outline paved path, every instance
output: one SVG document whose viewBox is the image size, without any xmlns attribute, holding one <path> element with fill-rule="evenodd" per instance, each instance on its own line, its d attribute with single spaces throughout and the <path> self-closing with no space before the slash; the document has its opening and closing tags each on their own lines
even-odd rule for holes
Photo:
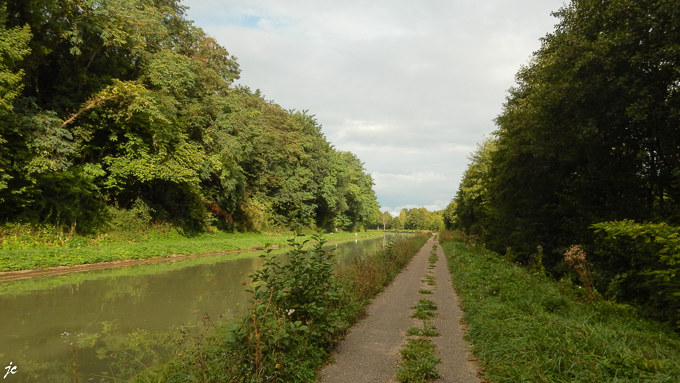
<svg viewBox="0 0 680 383">
<path fill-rule="evenodd" d="M 438 355 L 443 361 L 437 366 L 442 378 L 436 382 L 478 383 L 475 366 L 467 360 L 471 358 L 467 345 L 462 338 L 463 334 L 460 324 L 461 313 L 441 245 L 437 250 L 439 259 L 433 273 L 437 283 L 436 288 L 425 284 L 420 280 L 428 273 L 428 257 L 433 245 L 438 242 L 431 238 L 416 255 L 405 270 L 397 276 L 392 284 L 383 292 L 377 296 L 367 310 L 367 316 L 356 324 L 345 339 L 338 345 L 333 354 L 335 362 L 322 370 L 320 383 L 382 383 L 395 382 L 396 371 L 400 360 L 398 352 L 406 342 L 406 331 L 413 326 L 422 327 L 422 322 L 409 317 L 413 311 L 412 307 L 423 297 L 427 297 L 437 303 L 439 316 L 434 319 L 434 324 L 442 336 L 431 338 L 437 346 Z M 418 293 L 419 288 L 434 289 L 433 295 L 423 295 Z"/>
</svg>

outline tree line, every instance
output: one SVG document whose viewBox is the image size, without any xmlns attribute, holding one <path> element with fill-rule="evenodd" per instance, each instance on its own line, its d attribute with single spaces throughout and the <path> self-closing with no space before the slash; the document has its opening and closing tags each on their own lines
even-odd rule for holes
<svg viewBox="0 0 680 383">
<path fill-rule="evenodd" d="M 606 297 L 635 304 L 648 316 L 673 323 L 680 319 L 680 241 L 680 118 L 680 17 L 678 1 L 648 0 L 573 0 L 553 14 L 560 20 L 554 31 L 543 38 L 541 47 L 516 75 L 517 86 L 511 88 L 502 112 L 496 119 L 497 130 L 473 152 L 456 196 L 443 215 L 449 228 L 463 228 L 494 250 L 526 265 L 542 252 L 544 266 L 556 279 L 574 275 L 562 256 L 573 245 L 581 245 L 585 251 L 596 289 Z"/>
<path fill-rule="evenodd" d="M 147 211 L 157 222 L 168 222 L 188 230 L 201 230 L 210 226 L 242 230 L 260 230 L 283 223 L 291 210 L 311 225 L 331 229 L 357 229 L 374 222 L 379 213 L 372 180 L 355 154 L 337 150 L 327 141 L 314 117 L 305 111 L 286 110 L 246 87 L 233 85 L 241 72 L 235 57 L 186 18 L 186 8 L 177 0 L 13 0 L 0 3 L 0 219 L 4 222 L 23 222 L 54 225 L 86 233 L 104 225 L 113 209 Z"/>
<path fill-rule="evenodd" d="M 404 208 L 397 215 L 392 216 L 390 212 L 386 211 L 382 213 L 377 228 L 385 230 L 426 230 L 437 231 L 445 229 L 444 218 L 441 211 L 430 212 L 425 207 L 408 209 Z"/>
</svg>

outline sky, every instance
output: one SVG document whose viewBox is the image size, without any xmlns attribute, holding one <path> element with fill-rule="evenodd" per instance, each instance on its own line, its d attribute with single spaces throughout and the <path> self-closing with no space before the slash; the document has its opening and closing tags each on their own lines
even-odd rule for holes
<svg viewBox="0 0 680 383">
<path fill-rule="evenodd" d="M 532 53 L 540 48 L 540 38 L 553 31 L 558 20 L 550 14 L 564 5 L 563 0 L 370 0 L 321 1 L 317 0 L 184 0 L 189 18 L 236 57 L 241 69 L 241 76 L 237 83 L 261 91 L 264 96 L 286 109 L 307 110 L 315 117 L 327 139 L 337 150 L 354 152 L 363 162 L 366 170 L 374 178 L 374 189 L 382 209 L 396 215 L 402 208 L 425 207 L 431 211 L 442 210 L 455 196 L 470 156 L 478 144 L 496 129 L 493 120 L 501 113 L 507 92 L 515 83 L 515 73 L 530 61 Z"/>
</svg>

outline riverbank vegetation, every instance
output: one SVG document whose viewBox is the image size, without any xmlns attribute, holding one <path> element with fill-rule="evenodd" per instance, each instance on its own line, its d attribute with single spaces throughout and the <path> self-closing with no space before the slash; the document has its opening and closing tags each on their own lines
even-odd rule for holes
<svg viewBox="0 0 680 383">
<path fill-rule="evenodd" d="M 251 276 L 253 280 L 251 305 L 244 308 L 243 316 L 234 322 L 209 325 L 201 334 L 187 335 L 178 340 L 177 357 L 168 363 L 145 371 L 136 378 L 137 382 L 178 381 L 213 382 L 254 382 L 269 381 L 302 382 L 315 381 L 317 369 L 327 362 L 331 348 L 363 313 L 370 299 L 383 289 L 401 270 L 425 243 L 427 236 L 419 235 L 389 245 L 383 250 L 363 258 L 357 258 L 351 266 L 336 272 L 333 267 L 333 255 L 322 250 L 323 238 L 313 238 L 318 242 L 308 255 L 303 248 L 304 242 L 297 236 L 289 241 L 292 247 L 285 261 L 264 255 L 266 263 L 264 267 Z"/>
<path fill-rule="evenodd" d="M 487 249 L 480 243 L 456 233 L 440 233 L 440 242 L 445 252 L 456 290 L 460 297 L 469 339 L 473 345 L 473 350 L 485 372 L 485 378 L 491 382 L 675 382 L 680 374 L 680 338 L 671 327 L 640 317 L 634 308 L 597 297 L 591 301 L 581 286 L 573 284 L 569 278 L 553 281 L 536 271 L 531 271 Z"/>
<path fill-rule="evenodd" d="M 28 234 L 22 233 L 9 244 L 7 250 L 0 251 L 0 272 L 41 269 L 59 266 L 70 266 L 129 260 L 137 260 L 157 258 L 208 254 L 257 249 L 265 243 L 278 247 L 287 245 L 287 235 L 280 234 L 213 232 L 215 233 L 202 233 L 188 237 L 171 228 L 167 232 L 159 231 L 150 231 L 145 235 L 125 241 L 118 239 L 111 240 L 104 235 L 101 242 L 86 236 L 77 236 L 67 239 L 60 247 L 31 242 L 36 238 Z M 327 236 L 333 241 L 382 236 L 384 232 L 376 231 L 367 231 L 359 233 L 340 232 Z"/>
<path fill-rule="evenodd" d="M 455 199 L 444 214 L 449 228 L 460 228 L 476 236 L 491 249 L 525 265 L 532 264 L 541 255 L 541 266 L 555 279 L 566 278 L 580 284 L 578 273 L 565 261 L 563 254 L 575 244 L 582 249 L 595 292 L 610 299 L 635 305 L 646 316 L 676 326 L 680 325 L 680 245 L 677 238 L 680 231 L 680 128 L 677 121 L 680 110 L 680 79 L 678 50 L 680 14 L 676 12 L 677 4 L 659 0 L 640 1 L 620 0 L 610 1 L 581 0 L 569 2 L 555 14 L 559 20 L 555 31 L 542 38 L 542 45 L 529 64 L 517 73 L 517 87 L 512 88 L 497 122 L 498 130 L 477 147 Z"/>
<path fill-rule="evenodd" d="M 168 230 L 173 227 L 187 236 L 215 229 L 230 231 L 272 231 L 285 225 L 288 212 L 298 210 L 307 227 L 321 227 L 330 230 L 359 230 L 376 220 L 379 214 L 372 180 L 355 154 L 336 150 L 324 137 L 321 127 L 310 113 L 285 109 L 246 87 L 233 85 L 241 70 L 234 56 L 186 18 L 186 8 L 177 1 L 99 1 L 51 0 L 37 2 L 9 1 L 0 5 L 0 205 L 0 222 L 7 225 L 0 229 L 3 239 L 19 225 L 22 231 L 76 235 L 115 236 L 123 224 L 144 222 L 150 229 Z"/>
</svg>

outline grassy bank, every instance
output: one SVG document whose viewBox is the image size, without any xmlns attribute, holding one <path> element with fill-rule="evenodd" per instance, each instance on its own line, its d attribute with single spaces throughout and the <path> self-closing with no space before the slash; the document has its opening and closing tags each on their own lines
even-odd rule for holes
<svg viewBox="0 0 680 383">
<path fill-rule="evenodd" d="M 330 350 L 352 324 L 362 316 L 370 298 L 382 290 L 401 270 L 423 245 L 428 237 L 421 235 L 400 241 L 374 254 L 354 261 L 352 265 L 336 273 L 332 265 L 332 256 L 317 247 L 310 256 L 301 257 L 301 245 L 293 246 L 285 262 L 268 257 L 264 267 L 254 275 L 253 299 L 250 307 L 244 308 L 243 317 L 232 322 L 214 324 L 208 320 L 200 335 L 185 333 L 176 343 L 178 349 L 174 360 L 146 371 L 136 378 L 135 382 L 310 382 L 316 380 L 316 372 L 328 360 Z"/>
<path fill-rule="evenodd" d="M 485 370 L 486 378 L 492 382 L 677 382 L 680 375 L 680 337 L 666 326 L 640 318 L 631 307 L 596 299 L 592 305 L 585 298 L 582 289 L 567 283 L 550 281 L 503 259 L 499 255 L 474 245 L 467 246 L 455 240 L 451 234 L 441 234 L 441 239 L 455 286 L 460 296 L 474 352 Z"/>
<path fill-rule="evenodd" d="M 10 231 L 6 229 L 2 236 L 2 246 L 0 250 L 0 272 L 37 269 L 59 266 L 70 266 L 124 260 L 168 257 L 177 254 L 187 255 L 252 249 L 266 243 L 283 247 L 290 236 L 279 233 L 232 233 L 224 232 L 204 233 L 192 236 L 185 236 L 174 230 L 150 230 L 143 233 L 96 238 L 63 235 L 61 240 L 58 233 L 52 233 L 47 229 L 31 232 L 27 229 Z M 326 236 L 332 240 L 345 240 L 355 238 L 355 233 L 342 232 Z M 361 238 L 373 237 L 383 235 L 379 230 L 358 233 Z"/>
</svg>

